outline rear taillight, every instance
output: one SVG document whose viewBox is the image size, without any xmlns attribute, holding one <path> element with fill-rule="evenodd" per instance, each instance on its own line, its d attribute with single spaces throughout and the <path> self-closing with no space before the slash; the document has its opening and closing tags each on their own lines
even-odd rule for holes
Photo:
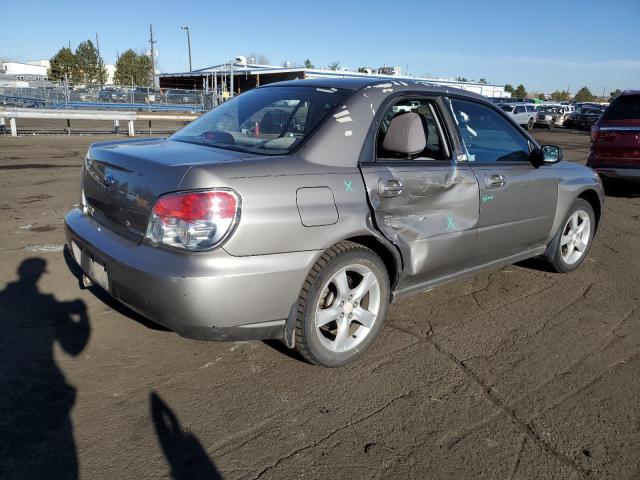
<svg viewBox="0 0 640 480">
<path fill-rule="evenodd" d="M 591 142 L 596 142 L 600 143 L 607 142 L 613 142 L 617 141 L 620 135 L 618 131 L 600 128 L 596 123 L 591 129 Z"/>
<path fill-rule="evenodd" d="M 214 248 L 224 241 L 231 232 L 238 220 L 240 208 L 240 198 L 233 190 L 216 190 L 174 193 L 161 196 L 156 202 L 151 212 L 145 236 L 147 240 L 156 245 L 162 245 L 192 251 L 202 251 Z"/>
</svg>

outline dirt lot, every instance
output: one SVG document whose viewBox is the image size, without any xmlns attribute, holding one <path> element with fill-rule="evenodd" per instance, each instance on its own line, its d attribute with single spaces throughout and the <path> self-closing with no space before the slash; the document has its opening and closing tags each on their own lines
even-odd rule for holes
<svg viewBox="0 0 640 480">
<path fill-rule="evenodd" d="M 210 343 L 187 340 L 148 322 L 105 298 L 99 291 L 81 290 L 63 249 L 63 215 L 78 199 L 79 168 L 87 145 L 100 137 L 0 137 L 0 406 L 0 478 L 73 478 L 76 468 L 84 479 L 147 478 L 396 478 L 517 479 L 640 478 L 640 244 L 640 187 L 621 187 L 607 196 L 604 224 L 585 264 L 570 276 L 550 273 L 531 262 L 475 277 L 407 298 L 392 306 L 384 332 L 363 361 L 336 371 L 313 367 L 288 354 L 276 342 Z M 588 135 L 559 130 L 534 132 L 543 142 L 563 145 L 566 159 L 583 162 L 588 148 Z"/>
</svg>

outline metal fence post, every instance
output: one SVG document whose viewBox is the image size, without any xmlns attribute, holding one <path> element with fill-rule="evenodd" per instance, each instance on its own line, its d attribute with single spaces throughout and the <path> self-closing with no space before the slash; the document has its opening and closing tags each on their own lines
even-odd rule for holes
<svg viewBox="0 0 640 480">
<path fill-rule="evenodd" d="M 16 121 L 15 118 L 10 118 L 10 126 L 11 136 L 16 137 L 17 135 Z"/>
<path fill-rule="evenodd" d="M 131 138 L 132 137 L 135 135 L 134 122 L 133 120 L 129 120 L 128 123 L 128 134 Z"/>
</svg>

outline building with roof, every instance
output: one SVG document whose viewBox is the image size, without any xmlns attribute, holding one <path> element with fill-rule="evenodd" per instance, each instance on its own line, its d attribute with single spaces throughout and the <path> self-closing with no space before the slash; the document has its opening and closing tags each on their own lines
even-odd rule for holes
<svg viewBox="0 0 640 480">
<path fill-rule="evenodd" d="M 502 85 L 444 79 L 423 78 L 401 75 L 399 69 L 393 67 L 386 70 L 395 74 L 387 74 L 367 69 L 363 72 L 356 72 L 344 70 L 333 70 L 288 66 L 261 65 L 247 63 L 245 57 L 238 57 L 234 63 L 226 63 L 187 72 L 163 73 L 158 75 L 159 86 L 163 88 L 178 89 L 200 89 L 216 91 L 224 97 L 228 97 L 231 91 L 236 95 L 261 85 L 288 80 L 315 78 L 375 78 L 402 81 L 413 81 L 420 80 L 433 84 L 458 88 L 480 94 L 489 97 L 511 97 Z"/>
</svg>

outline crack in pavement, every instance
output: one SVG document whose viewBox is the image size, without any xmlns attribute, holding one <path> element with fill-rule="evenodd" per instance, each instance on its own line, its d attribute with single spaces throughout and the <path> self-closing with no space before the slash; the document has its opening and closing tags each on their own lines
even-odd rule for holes
<svg viewBox="0 0 640 480">
<path fill-rule="evenodd" d="M 446 358 L 458 368 L 466 376 L 480 387 L 489 401 L 512 421 L 520 431 L 530 439 L 544 451 L 550 454 L 563 464 L 571 468 L 578 473 L 585 477 L 589 476 L 590 471 L 584 468 L 562 453 L 556 450 L 541 438 L 531 425 L 518 417 L 513 409 L 512 409 L 500 399 L 491 386 L 487 385 L 475 372 L 468 367 L 454 355 L 439 345 L 434 339 L 427 337 L 425 340 L 433 346 L 435 350 Z"/>
<path fill-rule="evenodd" d="M 320 444 L 337 433 L 345 429 L 362 422 L 376 415 L 384 410 L 397 401 L 408 396 L 412 392 L 406 392 L 389 400 L 382 406 L 366 415 L 355 420 L 351 420 L 344 425 L 330 432 L 319 439 L 297 449 L 284 456 L 279 458 L 266 467 L 250 480 L 256 480 L 260 478 L 269 471 L 278 466 L 282 462 L 310 448 L 312 448 Z"/>
</svg>

